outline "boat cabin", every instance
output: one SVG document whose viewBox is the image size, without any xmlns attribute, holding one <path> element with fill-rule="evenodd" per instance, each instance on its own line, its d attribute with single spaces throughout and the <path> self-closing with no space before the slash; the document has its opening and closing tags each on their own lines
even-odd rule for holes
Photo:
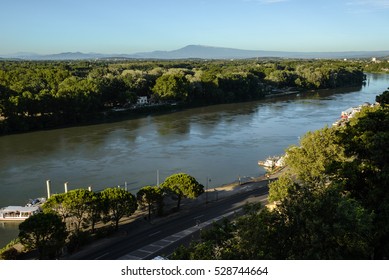
<svg viewBox="0 0 389 280">
<path fill-rule="evenodd" d="M 21 221 L 26 219 L 31 216 L 40 212 L 41 210 L 39 206 L 28 206 L 30 207 L 24 206 L 10 206 L 0 209 L 0 221 Z"/>
</svg>

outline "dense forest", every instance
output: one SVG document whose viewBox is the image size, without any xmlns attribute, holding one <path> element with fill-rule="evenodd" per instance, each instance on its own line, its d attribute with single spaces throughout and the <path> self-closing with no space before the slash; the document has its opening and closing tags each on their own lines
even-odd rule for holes
<svg viewBox="0 0 389 280">
<path fill-rule="evenodd" d="M 176 259 L 387 259 L 389 255 L 389 162 L 388 158 L 389 128 L 389 89 L 375 99 L 381 105 L 372 107 L 367 106 L 344 126 L 331 127 L 307 133 L 301 140 L 299 146 L 290 146 L 286 152 L 286 164 L 290 170 L 270 185 L 269 200 L 275 204 L 270 208 L 259 205 L 247 205 L 245 215 L 232 221 L 226 220 L 203 232 L 200 241 L 193 242 L 187 247 L 181 246 L 172 257 Z"/>
<path fill-rule="evenodd" d="M 269 94 L 290 90 L 301 90 L 361 85 L 365 78 L 359 63 L 331 60 L 295 60 L 238 60 L 234 61 L 220 60 L 188 60 L 184 61 L 66 61 L 57 62 L 0 61 L 0 134 L 56 127 L 94 121 L 101 121 L 115 114 L 115 109 L 127 110 L 127 113 L 146 112 L 154 112 L 167 104 L 178 103 L 184 106 L 198 106 L 212 104 L 245 101 L 261 98 Z M 136 101 L 142 96 L 148 97 L 148 106 L 140 109 Z"/>
</svg>

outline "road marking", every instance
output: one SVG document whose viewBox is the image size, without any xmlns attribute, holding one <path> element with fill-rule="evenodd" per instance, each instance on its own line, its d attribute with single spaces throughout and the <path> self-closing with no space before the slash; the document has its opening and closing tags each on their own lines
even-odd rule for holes
<svg viewBox="0 0 389 280">
<path fill-rule="evenodd" d="M 201 216 L 197 216 L 192 219 L 198 219 L 204 216 L 205 215 L 199 215 Z"/>
<path fill-rule="evenodd" d="M 139 249 L 136 251 L 144 252 L 150 254 L 155 253 L 152 251 L 145 250 L 143 249 Z M 144 248 L 144 247 L 143 246 L 143 248 Z"/>
<path fill-rule="evenodd" d="M 125 260 L 142 260 L 142 258 L 135 256 L 131 255 L 127 254 L 129 255 L 122 256 L 122 257 L 118 259 Z"/>
<path fill-rule="evenodd" d="M 157 247 L 155 248 L 159 249 L 164 247 L 162 245 L 158 245 L 154 243 L 152 244 L 150 244 L 145 247 L 149 246 L 152 247 Z"/>
<path fill-rule="evenodd" d="M 96 260 L 100 259 L 109 254 L 110 253 L 106 253 L 102 255 L 94 259 Z"/>
<path fill-rule="evenodd" d="M 159 231 L 155 232 L 151 234 L 147 235 L 150 237 L 155 235 L 161 232 L 162 231 Z"/>
</svg>

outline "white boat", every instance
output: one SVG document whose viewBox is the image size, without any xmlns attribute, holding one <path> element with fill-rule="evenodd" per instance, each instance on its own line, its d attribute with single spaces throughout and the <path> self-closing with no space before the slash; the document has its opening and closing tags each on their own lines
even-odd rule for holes
<svg viewBox="0 0 389 280">
<path fill-rule="evenodd" d="M 41 208 L 38 206 L 6 206 L 8 207 L 1 208 L 0 211 L 0 221 L 21 221 L 25 220 L 31 216 L 40 212 L 41 212 Z"/>
<path fill-rule="evenodd" d="M 268 168 L 272 168 L 275 167 L 275 164 L 277 160 L 276 158 L 268 158 L 264 161 L 258 161 L 258 165 Z"/>
<path fill-rule="evenodd" d="M 285 164 L 284 159 L 286 158 L 283 156 L 276 156 L 272 157 L 268 157 L 265 161 L 258 161 L 258 165 L 262 166 L 266 168 L 271 169 L 278 167 L 283 167 Z"/>
</svg>

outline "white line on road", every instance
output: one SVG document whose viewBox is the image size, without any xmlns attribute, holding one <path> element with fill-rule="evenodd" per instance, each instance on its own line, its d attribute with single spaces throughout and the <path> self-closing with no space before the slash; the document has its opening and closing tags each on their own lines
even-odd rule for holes
<svg viewBox="0 0 389 280">
<path fill-rule="evenodd" d="M 142 249 L 139 249 L 136 251 L 141 252 L 142 252 L 150 254 L 155 253 L 152 251 L 150 251 Z"/>
<path fill-rule="evenodd" d="M 147 235 L 150 237 L 155 235 L 161 232 L 162 231 L 159 231 L 155 232 L 151 234 Z"/>
<path fill-rule="evenodd" d="M 197 216 L 192 219 L 198 219 L 204 216 L 205 215 L 199 215 L 201 216 Z"/>
<path fill-rule="evenodd" d="M 94 259 L 96 260 L 100 259 L 109 254 L 110 253 L 106 253 L 102 255 Z"/>
</svg>

